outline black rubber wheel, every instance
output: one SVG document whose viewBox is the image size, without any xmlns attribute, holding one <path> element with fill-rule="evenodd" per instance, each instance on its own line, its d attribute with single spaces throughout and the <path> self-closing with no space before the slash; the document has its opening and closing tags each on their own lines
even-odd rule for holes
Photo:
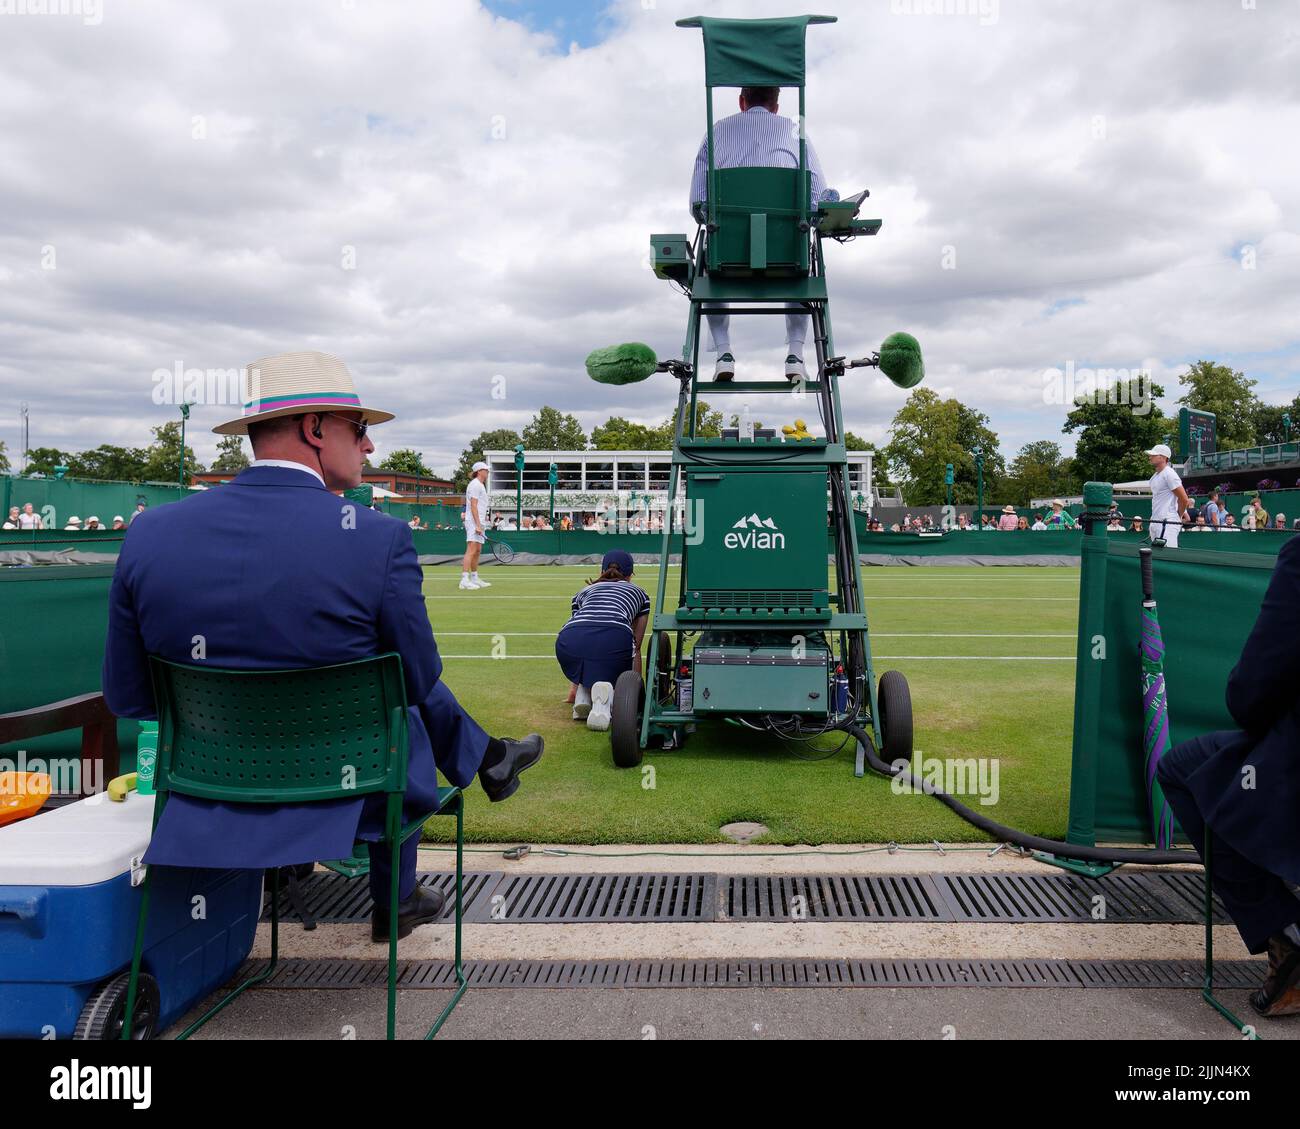
<svg viewBox="0 0 1300 1129">
<path fill-rule="evenodd" d="M 610 739 L 614 763 L 620 767 L 634 767 L 641 762 L 643 754 L 639 741 L 640 735 L 641 714 L 645 703 L 645 688 L 641 678 L 634 670 L 627 670 L 620 675 L 615 685 L 611 710 Z"/>
<path fill-rule="evenodd" d="M 123 1029 L 130 975 L 125 971 L 95 990 L 87 1000 L 79 1017 L 73 1036 L 73 1040 L 90 1041 L 119 1040 Z M 146 973 L 140 973 L 134 1009 L 132 1040 L 148 1040 L 154 1036 L 159 1014 L 160 996 L 158 985 L 154 977 Z"/>
<path fill-rule="evenodd" d="M 898 671 L 892 670 L 884 672 L 878 681 L 877 696 L 883 747 L 882 760 L 891 765 L 898 760 L 911 761 L 913 748 L 913 716 L 910 690 L 904 675 Z"/>
<path fill-rule="evenodd" d="M 667 631 L 660 631 L 659 640 L 656 685 L 656 700 L 663 701 L 670 691 L 674 672 L 672 637 Z"/>
</svg>

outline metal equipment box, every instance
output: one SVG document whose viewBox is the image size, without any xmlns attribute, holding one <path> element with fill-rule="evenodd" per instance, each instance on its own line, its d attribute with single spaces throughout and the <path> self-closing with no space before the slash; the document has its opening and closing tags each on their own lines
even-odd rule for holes
<svg viewBox="0 0 1300 1129">
<path fill-rule="evenodd" d="M 685 283 L 689 283 L 693 268 L 691 256 L 691 242 L 685 234 L 652 234 L 651 239 L 653 262 L 653 269 L 656 276 L 662 279 L 670 279 Z"/>
<path fill-rule="evenodd" d="M 828 582 L 827 470 L 816 467 L 796 470 L 687 469 L 686 491 L 693 529 L 687 531 L 685 550 L 687 606 L 809 607 L 824 603 Z M 726 594 L 719 605 L 716 594 Z"/>
<path fill-rule="evenodd" d="M 693 710 L 696 715 L 711 713 L 814 714 L 825 715 L 829 707 L 829 654 L 822 645 L 811 642 L 798 654 L 789 644 L 746 646 L 740 645 L 712 646 L 703 641 L 693 650 L 694 689 Z"/>
</svg>

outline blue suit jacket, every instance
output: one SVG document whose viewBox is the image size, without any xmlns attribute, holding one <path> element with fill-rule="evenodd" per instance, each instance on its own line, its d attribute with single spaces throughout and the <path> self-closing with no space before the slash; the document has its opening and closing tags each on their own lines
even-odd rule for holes
<svg viewBox="0 0 1300 1129">
<path fill-rule="evenodd" d="M 1300 536 L 1293 536 L 1280 552 L 1257 620 L 1227 684 L 1226 705 L 1241 729 L 1210 734 L 1198 739 L 1213 750 L 1186 782 L 1209 826 L 1252 862 L 1292 882 L 1300 884 Z"/>
<path fill-rule="evenodd" d="M 408 525 L 336 496 L 308 472 L 276 467 L 250 467 L 230 483 L 138 515 L 124 540 L 112 586 L 102 685 L 108 706 L 119 717 L 153 719 L 156 715 L 147 659 L 150 653 L 175 662 L 238 669 L 287 669 L 342 663 L 392 651 L 401 655 L 410 710 L 408 814 L 430 810 L 437 790 L 435 763 L 458 786 L 470 784 L 489 739 L 438 680 L 442 668 L 421 589 L 422 575 Z M 348 856 L 356 836 L 373 837 L 380 828 L 380 801 L 363 798 L 306 805 L 234 805 L 174 796 L 166 804 L 145 861 L 171 865 L 257 867 Z M 196 659 L 197 636 L 202 636 L 204 654 Z"/>
</svg>

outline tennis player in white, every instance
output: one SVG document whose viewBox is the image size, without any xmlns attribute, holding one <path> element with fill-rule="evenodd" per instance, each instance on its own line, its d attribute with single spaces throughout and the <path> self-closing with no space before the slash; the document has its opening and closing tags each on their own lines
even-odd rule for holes
<svg viewBox="0 0 1300 1129">
<path fill-rule="evenodd" d="M 467 545 L 459 588 L 469 590 L 491 587 L 490 583 L 478 577 L 478 565 L 488 521 L 488 493 L 485 485 L 489 470 L 487 462 L 479 461 L 473 465 L 471 477 L 466 489 L 465 526 Z"/>
<path fill-rule="evenodd" d="M 1171 450 L 1168 445 L 1158 444 L 1146 452 L 1155 471 L 1150 480 L 1152 499 L 1150 534 L 1153 539 L 1163 538 L 1167 548 L 1177 548 L 1180 533 L 1190 502 L 1179 476 L 1170 464 Z"/>
</svg>

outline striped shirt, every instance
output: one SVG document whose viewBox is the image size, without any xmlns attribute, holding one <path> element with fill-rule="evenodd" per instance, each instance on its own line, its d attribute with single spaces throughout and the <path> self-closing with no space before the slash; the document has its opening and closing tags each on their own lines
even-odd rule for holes
<svg viewBox="0 0 1300 1129">
<path fill-rule="evenodd" d="M 752 107 L 746 111 L 723 118 L 714 125 L 714 165 L 716 169 L 759 167 L 799 168 L 799 138 L 797 122 L 773 113 L 762 107 Z M 696 157 L 688 207 L 707 198 L 708 149 L 706 136 Z M 823 173 L 812 142 L 807 140 L 807 166 L 811 173 L 811 202 L 819 202 L 825 190 Z"/>
<path fill-rule="evenodd" d="M 637 585 L 625 580 L 612 581 L 600 581 L 586 586 L 572 598 L 572 617 L 566 624 L 582 623 L 604 625 L 621 625 L 631 630 L 636 619 L 650 612 L 650 602 L 647 593 Z"/>
</svg>

